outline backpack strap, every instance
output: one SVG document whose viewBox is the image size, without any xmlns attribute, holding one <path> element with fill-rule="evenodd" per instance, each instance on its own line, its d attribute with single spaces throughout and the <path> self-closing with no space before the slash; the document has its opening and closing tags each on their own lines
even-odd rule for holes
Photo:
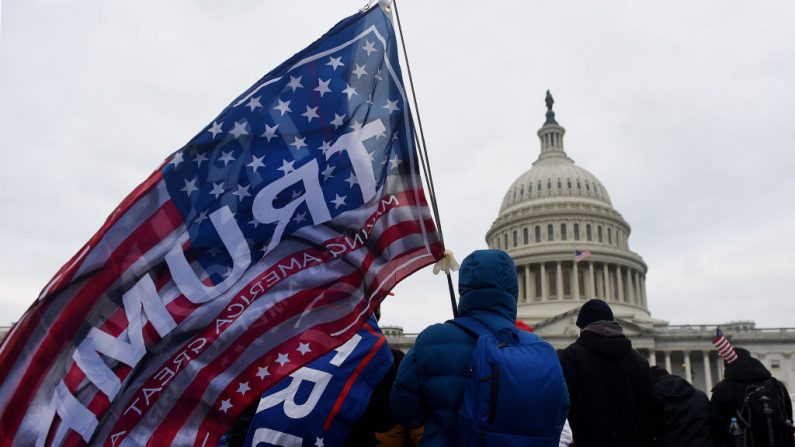
<svg viewBox="0 0 795 447">
<path fill-rule="evenodd" d="M 493 334 L 494 333 L 478 320 L 472 317 L 459 317 L 452 320 L 448 320 L 448 322 L 470 334 L 478 338 L 485 335 Z"/>
</svg>

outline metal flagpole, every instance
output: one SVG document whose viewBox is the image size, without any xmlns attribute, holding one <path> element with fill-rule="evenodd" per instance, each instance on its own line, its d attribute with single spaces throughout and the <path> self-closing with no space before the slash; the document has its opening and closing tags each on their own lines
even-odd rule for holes
<svg viewBox="0 0 795 447">
<path fill-rule="evenodd" d="M 428 183 L 430 199 L 435 221 L 439 232 L 441 240 L 444 246 L 444 239 L 431 170 L 425 142 L 424 133 L 418 106 L 409 60 L 405 43 L 397 4 L 397 0 L 391 0 L 394 7 L 395 15 L 399 33 L 401 46 L 405 61 L 413 104 L 414 114 L 412 114 L 411 126 L 414 134 L 415 141 L 419 149 L 421 164 L 424 173 Z M 449 269 L 445 269 L 453 314 L 454 317 L 458 317 L 458 311 L 453 282 Z M 416 114 L 417 125 L 415 127 L 414 118 Z"/>
</svg>

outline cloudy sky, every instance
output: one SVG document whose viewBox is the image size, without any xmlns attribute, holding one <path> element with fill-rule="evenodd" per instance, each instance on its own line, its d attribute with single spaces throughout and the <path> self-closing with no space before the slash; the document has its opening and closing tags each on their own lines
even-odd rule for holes
<svg viewBox="0 0 795 447">
<path fill-rule="evenodd" d="M 795 326 L 795 204 L 795 4 L 788 1 L 684 1 L 650 2 L 622 1 L 510 2 L 402 0 L 399 5 L 429 149 L 447 246 L 462 259 L 468 252 L 485 246 L 484 235 L 495 218 L 504 193 L 515 178 L 528 169 L 540 150 L 535 132 L 544 121 L 544 92 L 548 87 L 555 96 L 558 121 L 567 128 L 566 145 L 570 157 L 599 177 L 633 231 L 629 243 L 648 263 L 648 300 L 653 316 L 675 323 L 711 323 L 750 318 L 765 327 Z M 179 148 L 254 81 L 363 5 L 364 1 L 242 1 L 2 0 L 0 19 L 0 295 L 0 325 L 17 320 L 56 270 L 90 238 L 113 208 L 169 154 Z M 445 280 L 425 270 L 404 281 L 385 305 L 383 322 L 414 331 L 451 316 Z"/>
</svg>

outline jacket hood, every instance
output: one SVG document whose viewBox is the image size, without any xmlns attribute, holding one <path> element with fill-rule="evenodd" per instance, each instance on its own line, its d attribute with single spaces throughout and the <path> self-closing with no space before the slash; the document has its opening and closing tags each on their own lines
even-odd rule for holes
<svg viewBox="0 0 795 447">
<path fill-rule="evenodd" d="M 623 333 L 621 326 L 616 321 L 597 321 L 586 326 L 581 333 L 577 341 L 588 350 L 609 357 L 622 357 L 628 354 L 632 350 L 631 342 Z"/>
<path fill-rule="evenodd" d="M 655 384 L 655 389 L 662 398 L 677 400 L 682 399 L 687 399 L 695 393 L 694 387 L 681 377 L 674 375 L 668 375 L 658 380 Z"/>
<path fill-rule="evenodd" d="M 512 258 L 502 250 L 477 250 L 464 259 L 459 270 L 459 313 L 463 316 L 484 311 L 498 314 L 508 319 L 513 323 L 516 319 L 517 307 L 518 286 L 516 268 Z"/>
<path fill-rule="evenodd" d="M 738 356 L 737 360 L 725 366 L 725 377 L 737 382 L 756 382 L 764 380 L 772 376 L 768 369 L 758 360 L 749 356 Z"/>
</svg>

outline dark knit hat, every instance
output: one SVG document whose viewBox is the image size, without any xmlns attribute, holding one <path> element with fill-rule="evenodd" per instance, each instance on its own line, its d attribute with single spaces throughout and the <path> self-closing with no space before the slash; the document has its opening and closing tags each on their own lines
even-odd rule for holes
<svg viewBox="0 0 795 447">
<path fill-rule="evenodd" d="M 580 309 L 576 323 L 577 326 L 582 329 L 594 322 L 603 320 L 612 321 L 614 318 L 612 311 L 607 303 L 602 300 L 596 299 L 591 299 L 584 304 Z"/>
</svg>

